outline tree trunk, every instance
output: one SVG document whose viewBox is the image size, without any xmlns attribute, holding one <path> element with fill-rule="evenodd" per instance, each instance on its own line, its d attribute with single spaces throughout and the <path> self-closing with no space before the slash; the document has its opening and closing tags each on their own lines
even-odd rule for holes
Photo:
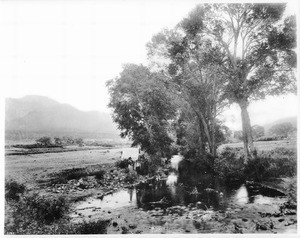
<svg viewBox="0 0 300 238">
<path fill-rule="evenodd" d="M 203 129 L 207 139 L 209 150 L 211 153 L 212 151 L 212 144 L 210 135 L 208 125 L 206 122 L 204 117 L 202 113 L 200 111 L 199 113 L 200 121 L 200 125 L 202 122 Z"/>
<path fill-rule="evenodd" d="M 204 154 L 204 148 L 203 133 L 203 127 L 200 120 L 199 121 L 199 127 L 198 125 L 199 131 L 199 135 L 198 139 L 199 143 L 199 155 L 202 157 Z"/>
<path fill-rule="evenodd" d="M 243 139 L 245 158 L 245 163 L 246 163 L 251 159 L 253 158 L 254 147 L 253 142 L 252 131 L 249 114 L 247 109 L 248 107 L 248 101 L 245 99 L 244 99 L 239 102 L 239 105 L 241 109 L 242 126 L 243 132 Z"/>
<path fill-rule="evenodd" d="M 216 134 L 215 136 L 216 132 L 216 104 L 214 104 L 213 107 L 212 123 L 212 154 L 215 158 L 216 154 L 216 147 L 217 149 L 216 142 Z"/>
</svg>

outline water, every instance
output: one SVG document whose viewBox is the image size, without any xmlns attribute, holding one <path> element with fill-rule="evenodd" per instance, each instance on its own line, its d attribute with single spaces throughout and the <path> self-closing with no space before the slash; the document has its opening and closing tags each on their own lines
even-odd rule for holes
<svg viewBox="0 0 300 238">
<path fill-rule="evenodd" d="M 211 208 L 215 210 L 223 210 L 232 205 L 237 205 L 244 206 L 247 204 L 274 204 L 286 200 L 281 193 L 271 189 L 262 187 L 254 184 L 239 184 L 234 186 L 221 184 L 218 179 L 210 174 L 194 174 L 190 171 L 178 175 L 178 163 L 182 160 L 182 156 L 173 156 L 171 160 L 172 171 L 166 180 L 152 181 L 146 184 L 143 184 L 133 189 L 124 189 L 106 196 L 101 199 L 94 198 L 90 198 L 85 201 L 80 203 L 75 209 L 80 210 L 93 209 L 93 211 L 100 210 L 115 209 L 128 206 L 150 210 L 158 207 L 163 209 L 169 207 L 177 205 L 194 206 L 203 209 Z"/>
<path fill-rule="evenodd" d="M 237 187 L 237 189 L 224 186 L 219 186 L 218 189 L 208 188 L 202 189 L 201 186 L 189 186 L 188 184 L 176 183 L 175 180 L 179 179 L 175 173 L 171 173 L 167 180 L 162 180 L 151 183 L 135 189 L 124 189 L 106 196 L 102 199 L 94 198 L 90 198 L 80 203 L 76 208 L 78 210 L 89 209 L 93 209 L 97 208 L 102 210 L 115 209 L 128 206 L 139 208 L 146 210 L 151 210 L 158 207 L 163 209 L 168 207 L 177 205 L 192 206 L 197 206 L 199 208 L 206 209 L 210 207 L 216 210 L 224 210 L 231 205 L 238 205 L 242 206 L 250 203 L 255 204 L 269 204 L 276 203 L 286 198 L 277 196 L 281 194 L 261 192 L 254 189 L 247 185 L 243 184 Z"/>
<path fill-rule="evenodd" d="M 171 172 L 166 181 L 166 184 L 169 186 L 175 186 L 177 184 L 178 176 L 173 172 Z"/>
<path fill-rule="evenodd" d="M 178 171 L 178 168 L 179 162 L 184 158 L 180 155 L 176 155 L 172 156 L 170 163 L 171 161 L 171 167 L 177 171 Z"/>
</svg>

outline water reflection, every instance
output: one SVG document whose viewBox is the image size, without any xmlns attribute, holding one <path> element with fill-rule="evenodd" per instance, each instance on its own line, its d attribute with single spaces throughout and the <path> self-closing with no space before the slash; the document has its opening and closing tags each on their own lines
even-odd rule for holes
<svg viewBox="0 0 300 238">
<path fill-rule="evenodd" d="M 178 167 L 179 163 L 183 158 L 183 156 L 179 155 L 176 155 L 172 156 L 170 163 L 171 161 L 171 167 L 177 171 L 178 171 Z"/>
<path fill-rule="evenodd" d="M 166 184 L 169 186 L 175 186 L 173 185 L 177 184 L 178 176 L 173 172 L 171 172 L 166 181 Z"/>
<path fill-rule="evenodd" d="M 235 196 L 234 194 L 235 203 L 241 205 L 247 204 L 249 202 L 249 198 L 247 189 L 245 185 L 242 185 L 236 192 Z"/>
<path fill-rule="evenodd" d="M 214 176 L 207 174 L 193 175 L 195 174 L 185 174 L 178 176 L 176 170 L 175 172 L 171 172 L 167 180 L 153 181 L 149 183 L 145 183 L 135 189 L 122 190 L 113 194 L 105 196 L 102 200 L 93 198 L 82 203 L 78 208 L 85 207 L 118 208 L 126 206 L 133 206 L 147 210 L 157 207 L 164 208 L 177 205 L 189 205 L 204 209 L 211 207 L 216 210 L 223 210 L 233 204 L 244 205 L 248 203 L 267 204 L 271 204 L 278 201 L 280 194 L 279 194 L 267 189 L 259 188 L 256 186 L 243 184 L 235 188 L 223 184 Z"/>
</svg>

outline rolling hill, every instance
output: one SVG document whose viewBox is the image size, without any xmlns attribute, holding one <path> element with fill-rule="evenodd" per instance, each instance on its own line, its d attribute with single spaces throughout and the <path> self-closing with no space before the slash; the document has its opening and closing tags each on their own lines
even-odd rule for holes
<svg viewBox="0 0 300 238">
<path fill-rule="evenodd" d="M 107 113 L 103 113 L 95 111 L 81 111 L 70 105 L 60 103 L 47 97 L 41 96 L 31 96 L 33 95 L 20 98 L 7 98 L 5 101 L 5 127 L 6 139 L 12 134 L 16 135 L 17 134 L 27 137 L 31 135 L 38 134 L 38 135 L 42 134 L 62 136 L 64 135 L 68 136 L 73 135 L 89 135 L 90 138 L 92 134 L 111 136 L 118 138 L 119 131 L 117 130 L 117 126 L 113 122 L 111 116 Z"/>
</svg>

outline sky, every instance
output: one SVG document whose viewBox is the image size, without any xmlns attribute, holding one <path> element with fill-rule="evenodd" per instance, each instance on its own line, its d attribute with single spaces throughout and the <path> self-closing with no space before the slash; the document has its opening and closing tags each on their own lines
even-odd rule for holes
<svg viewBox="0 0 300 238">
<path fill-rule="evenodd" d="M 192 10 L 195 5 L 204 1 L 194 0 L 139 0 L 62 1 L 55 0 L 29 1 L 0 1 L 0 28 L 1 32 L 0 43 L 0 80 L 5 83 L 2 96 L 17 98 L 27 95 L 39 95 L 46 96 L 63 103 L 67 103 L 81 110 L 95 110 L 105 112 L 111 112 L 107 107 L 109 98 L 105 82 L 117 76 L 122 69 L 122 65 L 126 63 L 147 64 L 146 44 L 152 36 L 164 28 L 172 28 Z M 262 124 L 284 117 L 297 115 L 298 100 L 295 95 L 289 95 L 282 97 L 272 98 L 251 104 L 249 109 L 252 124 Z M 227 125 L 234 129 L 240 129 L 240 112 L 237 106 L 233 105 L 222 114 Z M 292 4 L 288 4 L 288 11 L 292 12 L 297 9 L 295 0 Z"/>
</svg>

